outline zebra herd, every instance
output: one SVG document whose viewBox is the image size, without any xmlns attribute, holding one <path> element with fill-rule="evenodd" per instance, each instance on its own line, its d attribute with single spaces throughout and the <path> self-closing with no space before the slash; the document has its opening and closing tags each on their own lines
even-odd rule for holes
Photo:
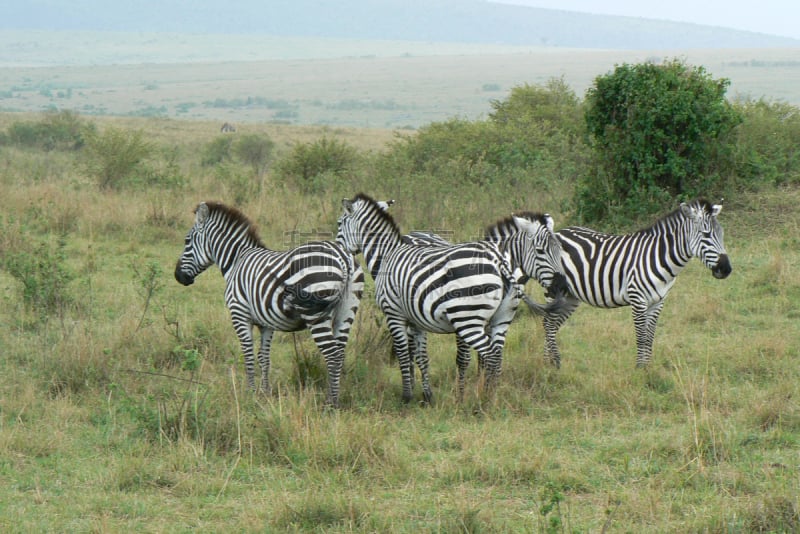
<svg viewBox="0 0 800 534">
<path fill-rule="evenodd" d="M 646 366 L 651 360 L 654 331 L 664 300 L 677 275 L 692 257 L 698 257 L 716 278 L 726 278 L 732 270 L 723 242 L 723 230 L 717 218 L 722 207 L 701 199 L 685 203 L 647 229 L 632 234 L 612 235 L 573 226 L 555 232 L 552 216 L 524 211 L 488 227 L 484 240 L 454 244 L 435 234 L 416 232 L 403 236 L 389 210 L 393 201 L 378 202 L 364 193 L 343 201 L 336 242 L 313 241 L 284 252 L 271 250 L 261 242 L 250 220 L 237 209 L 215 202 L 199 203 L 174 275 L 183 286 L 192 284 L 196 276 L 215 263 L 226 281 L 225 300 L 243 352 L 248 386 L 256 390 L 253 328 L 258 326 L 261 336 L 257 359 L 261 368 L 260 389 L 269 392 L 270 345 L 275 331 L 291 332 L 308 329 L 325 361 L 328 373 L 327 405 L 337 406 L 345 349 L 364 289 L 364 272 L 354 258 L 360 252 L 374 282 L 376 301 L 385 317 L 402 375 L 402 400 L 412 400 L 416 366 L 420 371 L 424 401 L 432 402 L 427 349 L 427 332 L 456 334 L 459 397 L 463 396 L 465 376 L 472 348 L 478 353 L 478 365 L 490 390 L 500 374 L 506 335 L 521 300 L 525 300 L 535 314 L 543 316 L 546 358 L 557 367 L 561 362 L 555 334 L 581 302 L 605 309 L 631 305 L 637 344 L 637 366 Z M 547 305 L 536 304 L 525 295 L 523 286 L 530 277 L 546 289 Z"/>
</svg>

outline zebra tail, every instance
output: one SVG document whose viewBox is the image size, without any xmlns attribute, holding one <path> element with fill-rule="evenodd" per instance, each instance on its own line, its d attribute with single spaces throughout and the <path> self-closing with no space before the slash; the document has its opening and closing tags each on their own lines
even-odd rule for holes
<svg viewBox="0 0 800 534">
<path fill-rule="evenodd" d="M 523 301 L 527 304 L 532 313 L 537 316 L 543 316 L 557 314 L 563 309 L 567 302 L 563 295 L 560 295 L 543 305 L 532 300 L 528 295 L 523 292 L 522 297 Z"/>
<path fill-rule="evenodd" d="M 298 315 L 308 322 L 312 322 L 322 318 L 328 316 L 340 300 L 341 292 L 337 291 L 328 295 L 323 296 L 312 293 L 301 287 L 295 285 L 291 285 L 286 288 L 287 295 L 285 301 L 286 311 L 294 315 Z"/>
</svg>

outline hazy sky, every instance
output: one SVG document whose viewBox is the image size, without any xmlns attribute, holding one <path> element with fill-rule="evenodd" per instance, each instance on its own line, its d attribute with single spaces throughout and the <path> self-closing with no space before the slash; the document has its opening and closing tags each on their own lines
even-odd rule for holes
<svg viewBox="0 0 800 534">
<path fill-rule="evenodd" d="M 796 38 L 800 39 L 800 2 L 793 0 L 664 0 L 657 1 L 645 0 L 493 0 L 538 7 L 601 14 L 618 15 L 669 20 L 725 27 Z"/>
</svg>

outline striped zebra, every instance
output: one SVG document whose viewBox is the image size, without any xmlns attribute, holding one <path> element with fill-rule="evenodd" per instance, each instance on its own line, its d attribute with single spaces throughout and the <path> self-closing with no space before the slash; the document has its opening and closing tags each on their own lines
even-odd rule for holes
<svg viewBox="0 0 800 534">
<path fill-rule="evenodd" d="M 499 221 L 486 229 L 485 240 L 495 243 L 508 250 L 518 283 L 511 296 L 513 306 L 515 310 L 522 299 L 534 315 L 539 316 L 551 315 L 560 311 L 566 300 L 561 296 L 567 292 L 566 279 L 560 272 L 556 274 L 553 281 L 549 286 L 546 295 L 551 298 L 547 305 L 542 305 L 532 300 L 524 291 L 524 284 L 531 278 L 537 279 L 533 262 L 536 257 L 536 248 L 523 239 L 524 233 L 513 217 Z M 517 216 L 531 221 L 538 221 L 549 228 L 549 234 L 542 234 L 540 238 L 539 255 L 543 253 L 547 259 L 546 265 L 560 265 L 560 244 L 552 232 L 553 224 L 551 216 L 524 212 Z M 424 231 L 414 231 L 401 237 L 404 243 L 421 246 L 452 245 L 449 241 L 434 232 Z M 466 369 L 470 360 L 470 346 L 457 335 L 456 342 L 457 349 L 456 360 L 459 369 Z M 394 202 L 388 201 L 387 208 Z M 526 273 L 525 268 L 531 270 Z"/>
<path fill-rule="evenodd" d="M 338 406 L 339 386 L 344 360 L 345 348 L 364 287 L 364 274 L 352 255 L 336 243 L 321 241 L 309 242 L 288 251 L 274 251 L 265 247 L 251 222 L 237 209 L 218 203 L 202 202 L 195 211 L 195 222 L 185 239 L 185 247 L 176 265 L 175 278 L 185 286 L 192 284 L 197 276 L 213 264 L 217 264 L 226 282 L 225 300 L 244 355 L 246 375 L 249 387 L 255 391 L 253 327 L 258 326 L 261 336 L 258 358 L 261 369 L 261 390 L 269 393 L 270 346 L 275 331 L 293 332 L 307 328 L 325 360 L 328 372 L 327 405 Z"/>
<path fill-rule="evenodd" d="M 731 273 L 732 267 L 723 243 L 723 229 L 717 219 L 722 207 L 701 199 L 679 205 L 678 209 L 658 220 L 651 227 L 632 234 L 612 235 L 581 227 L 569 227 L 556 232 L 562 247 L 562 263 L 569 288 L 564 308 L 552 313 L 546 313 L 544 320 L 546 358 L 558 368 L 560 364 L 560 354 L 556 341 L 556 333 L 581 302 L 602 308 L 631 306 L 637 343 L 637 368 L 650 364 L 656 324 L 666 297 L 677 276 L 693 257 L 698 257 L 717 279 L 724 279 Z"/>
<path fill-rule="evenodd" d="M 564 300 L 559 298 L 567 291 L 566 280 L 560 270 L 554 276 L 553 283 L 548 286 L 547 296 L 554 298 L 545 306 L 539 304 L 529 298 L 524 292 L 524 284 L 531 278 L 548 278 L 550 269 L 546 267 L 541 274 L 536 274 L 536 259 L 543 256 L 548 259 L 541 266 L 560 265 L 560 243 L 556 240 L 548 237 L 552 236 L 553 220 L 549 214 L 540 214 L 527 211 L 499 221 L 486 229 L 484 240 L 496 243 L 509 252 L 511 264 L 515 269 L 515 276 L 519 281 L 517 295 L 522 298 L 535 315 L 542 316 L 547 312 L 552 313 L 559 310 Z M 441 246 L 453 245 L 450 241 L 432 231 L 413 231 L 402 236 L 403 243 L 420 246 L 436 245 Z M 514 220 L 518 217 L 547 226 L 550 232 L 539 235 L 539 245 L 528 244 L 522 237 L 524 233 Z M 396 201 L 392 199 L 387 201 L 377 201 L 378 207 L 387 211 Z M 526 272 L 523 268 L 528 268 L 531 272 Z M 537 256 L 535 248 L 539 248 Z"/>
<path fill-rule="evenodd" d="M 500 373 L 505 335 L 516 310 L 513 289 L 517 284 L 510 262 L 495 244 L 482 241 L 452 245 L 417 246 L 403 243 L 403 238 L 394 220 L 378 202 L 360 193 L 353 200 L 343 199 L 344 212 L 338 222 L 337 240 L 353 253 L 362 252 L 375 284 L 376 302 L 385 315 L 402 376 L 404 402 L 409 402 L 412 396 L 414 359 L 420 369 L 424 401 L 430 403 L 432 399 L 428 372 L 427 333 L 454 333 L 480 355 L 479 360 L 486 375 L 486 386 L 490 387 Z M 532 238 L 547 228 L 529 221 L 525 229 Z M 463 392 L 466 362 L 459 362 L 459 393 Z M 408 348 L 413 347 L 416 353 L 413 361 Z M 552 274 L 542 281 L 548 285 L 552 280 Z"/>
</svg>

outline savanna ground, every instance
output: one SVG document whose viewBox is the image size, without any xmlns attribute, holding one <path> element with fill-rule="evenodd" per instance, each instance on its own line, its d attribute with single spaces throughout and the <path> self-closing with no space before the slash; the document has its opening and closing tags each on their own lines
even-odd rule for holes
<svg viewBox="0 0 800 534">
<path fill-rule="evenodd" d="M 596 77 L 610 72 L 616 64 L 680 58 L 691 64 L 702 65 L 715 76 L 731 79 L 729 94 L 732 98 L 766 97 L 800 105 L 800 63 L 797 49 L 742 49 L 634 51 L 565 49 L 554 47 L 522 47 L 436 43 L 358 41 L 222 35 L 131 34 L 92 32 L 36 32 L 0 31 L 0 111 L 43 111 L 49 109 L 72 109 L 84 115 L 108 115 L 230 121 L 238 125 L 271 122 L 291 124 L 407 129 L 455 117 L 473 119 L 487 115 L 490 100 L 503 100 L 515 85 L 542 83 L 561 76 L 580 97 Z"/>
<path fill-rule="evenodd" d="M 465 402 L 456 402 L 453 336 L 430 336 L 434 406 L 401 405 L 399 376 L 382 320 L 369 294 L 364 298 L 347 354 L 341 411 L 323 410 L 325 375 L 306 333 L 275 335 L 271 398 L 256 397 L 246 390 L 238 344 L 223 303 L 223 279 L 214 267 L 186 289 L 173 280 L 172 272 L 198 200 L 232 198 L 240 185 L 198 164 L 205 146 L 219 134 L 216 121 L 93 117 L 98 125 L 148 130 L 186 177 L 183 186 L 100 190 L 71 154 L 0 148 L 0 255 L 37 250 L 56 268 L 45 281 L 58 285 L 62 267 L 70 300 L 46 313 L 24 301 L 22 281 L 0 270 L 0 528 L 4 531 L 119 531 L 520 532 L 790 532 L 800 530 L 800 407 L 797 400 L 800 300 L 800 191 L 793 188 L 727 199 L 721 218 L 734 271 L 726 281 L 714 280 L 696 259 L 679 277 L 665 305 L 656 336 L 654 362 L 648 370 L 635 370 L 635 343 L 629 310 L 607 311 L 581 307 L 559 334 L 564 363 L 559 371 L 544 364 L 541 323 L 522 310 L 510 331 L 500 384 L 494 396 L 483 396 L 473 363 Z M 513 198 L 468 186 L 448 196 L 432 182 L 427 189 L 411 189 L 391 179 L 376 184 L 356 175 L 326 196 L 307 195 L 267 173 L 259 190 L 240 202 L 267 244 L 283 249 L 300 235 L 333 233 L 342 195 L 361 191 L 398 201 L 393 212 L 402 229 L 450 229 L 455 240 L 473 237 L 487 224 L 520 208 L 551 211 L 558 227 L 571 223 L 559 210 L 568 194 L 566 185 L 520 191 Z M 323 135 L 338 137 L 366 150 L 378 150 L 393 137 L 392 131 L 255 123 L 247 128 L 269 134 L 279 149 Z M 23 116 L 0 114 L 0 130 Z"/>
</svg>

